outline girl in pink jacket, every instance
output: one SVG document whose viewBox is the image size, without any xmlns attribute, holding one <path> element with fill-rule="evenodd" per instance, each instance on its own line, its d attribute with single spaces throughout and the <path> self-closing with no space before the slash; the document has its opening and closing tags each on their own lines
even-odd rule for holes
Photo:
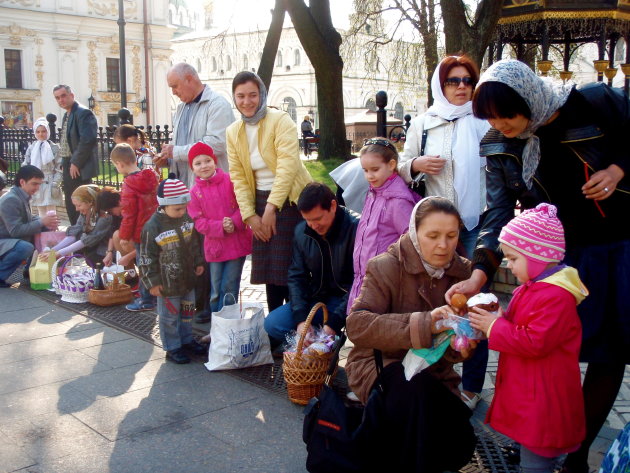
<svg viewBox="0 0 630 473">
<path fill-rule="evenodd" d="M 210 307 L 213 314 L 220 311 L 223 306 L 225 294 L 232 294 L 234 299 L 228 297 L 228 303 L 235 303 L 238 299 L 242 271 L 246 257 L 252 250 L 252 231 L 243 223 L 230 176 L 217 167 L 217 159 L 211 147 L 203 142 L 199 142 L 191 147 L 188 154 L 189 164 L 195 176 L 195 184 L 191 190 L 191 200 L 188 205 L 188 213 L 194 221 L 195 229 L 204 236 L 204 250 L 210 278 Z"/>
<path fill-rule="evenodd" d="M 577 450 L 585 436 L 585 415 L 578 360 L 581 342 L 581 326 L 576 307 L 588 294 L 575 269 L 558 263 L 564 258 L 565 244 L 563 227 L 552 204 L 542 203 L 535 208 L 527 210 L 509 222 L 501 231 L 499 240 L 509 268 L 522 285 L 517 288 L 505 314 L 494 315 L 482 309 L 472 308 L 470 314 L 471 325 L 487 334 L 490 349 L 500 352 L 494 397 L 486 419 L 493 428 L 521 444 L 521 471 L 525 473 L 536 472 L 553 472 L 557 456 Z"/>
<path fill-rule="evenodd" d="M 357 230 L 353 255 L 354 279 L 348 300 L 347 311 L 349 313 L 355 298 L 359 295 L 369 259 L 385 252 L 390 245 L 398 240 L 403 233 L 408 230 L 410 216 L 415 204 L 420 198 L 417 194 L 411 191 L 397 172 L 398 154 L 393 144 L 385 138 L 378 137 L 367 140 L 360 151 L 359 156 L 365 177 L 369 184 L 369 188 Z"/>
</svg>

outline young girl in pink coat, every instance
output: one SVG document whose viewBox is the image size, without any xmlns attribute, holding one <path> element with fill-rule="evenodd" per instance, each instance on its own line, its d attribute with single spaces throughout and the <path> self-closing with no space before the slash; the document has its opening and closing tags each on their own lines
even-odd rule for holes
<svg viewBox="0 0 630 473">
<path fill-rule="evenodd" d="M 243 223 L 230 176 L 217 167 L 217 159 L 211 147 L 203 142 L 199 142 L 191 147 L 188 154 L 189 164 L 195 176 L 195 184 L 191 190 L 191 200 L 188 205 L 188 213 L 194 221 L 195 229 L 204 236 L 204 251 L 210 277 L 210 308 L 214 314 L 223 308 L 224 296 L 229 293 L 233 295 L 234 299 L 228 297 L 226 303 L 235 303 L 238 299 L 242 271 L 246 256 L 252 252 L 252 231 Z"/>
<path fill-rule="evenodd" d="M 420 197 L 409 189 L 402 178 L 397 174 L 398 153 L 393 144 L 385 138 L 378 138 L 367 139 L 359 155 L 365 178 L 369 184 L 369 188 L 357 230 L 353 255 L 354 279 L 348 300 L 347 311 L 349 313 L 355 298 L 359 295 L 369 259 L 385 252 L 390 245 L 398 240 L 403 233 L 408 230 L 410 216 L 414 206 Z"/>
<path fill-rule="evenodd" d="M 576 307 L 588 294 L 575 269 L 558 263 L 563 260 L 565 248 L 564 232 L 553 205 L 542 202 L 534 209 L 527 210 L 509 222 L 501 231 L 499 240 L 509 268 L 522 285 L 517 288 L 505 314 L 494 315 L 482 309 L 472 309 L 470 315 L 471 325 L 487 334 L 490 349 L 500 352 L 494 397 L 486 419 L 494 429 L 521 443 L 521 472 L 553 472 L 557 456 L 577 450 L 585 436 L 585 416 L 578 359 L 581 341 L 581 326 Z"/>
</svg>

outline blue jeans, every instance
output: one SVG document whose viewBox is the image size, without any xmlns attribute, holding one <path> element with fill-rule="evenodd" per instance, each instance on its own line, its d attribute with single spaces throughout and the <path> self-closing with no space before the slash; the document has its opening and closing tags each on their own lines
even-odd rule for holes
<svg viewBox="0 0 630 473">
<path fill-rule="evenodd" d="M 522 473 L 552 473 L 554 470 L 557 457 L 543 457 L 533 452 L 522 445 L 520 447 L 520 465 Z"/>
<path fill-rule="evenodd" d="M 210 277 L 210 296 L 209 300 L 210 306 L 210 310 L 215 313 L 221 310 L 224 304 L 224 298 L 226 294 L 231 294 L 234 298 L 232 303 L 232 298 L 228 298 L 228 304 L 238 302 L 242 271 L 246 258 L 246 256 L 222 262 L 212 262 L 208 263 L 208 269 Z"/>
<path fill-rule="evenodd" d="M 159 296 L 157 299 L 157 309 L 160 335 L 164 350 L 171 351 L 179 349 L 182 345 L 190 343 L 193 339 L 192 334 L 192 319 L 195 309 L 195 292 L 192 290 L 182 297 L 165 297 Z"/>
<path fill-rule="evenodd" d="M 464 249 L 466 254 L 461 255 L 468 259 L 472 259 L 472 257 L 475 247 L 480 231 L 482 222 L 480 221 L 478 225 L 471 230 L 467 230 L 464 226 L 460 232 L 459 240 Z"/>
<path fill-rule="evenodd" d="M 10 277 L 16 269 L 20 266 L 23 261 L 28 261 L 31 257 L 34 251 L 34 245 L 29 242 L 20 239 L 13 248 L 0 257 L 0 280 L 4 281 Z"/>
<path fill-rule="evenodd" d="M 140 300 L 143 305 L 147 305 L 156 306 L 156 297 L 151 295 L 149 291 L 142 282 L 140 278 L 139 281 L 138 287 L 140 294 Z M 139 269 L 141 263 L 139 262 L 140 256 L 140 244 L 134 242 L 134 246 L 136 251 L 136 264 Z"/>
<path fill-rule="evenodd" d="M 270 312 L 265 319 L 264 327 L 269 336 L 277 340 L 284 341 L 287 333 L 296 329 L 297 325 L 293 318 L 291 304 L 287 303 Z M 333 312 L 338 308 L 340 304 L 347 304 L 347 299 L 336 296 L 332 296 L 323 301 L 327 306 L 329 313 Z M 322 309 L 318 310 L 313 319 L 311 325 L 316 326 L 323 325 L 323 314 Z"/>
</svg>

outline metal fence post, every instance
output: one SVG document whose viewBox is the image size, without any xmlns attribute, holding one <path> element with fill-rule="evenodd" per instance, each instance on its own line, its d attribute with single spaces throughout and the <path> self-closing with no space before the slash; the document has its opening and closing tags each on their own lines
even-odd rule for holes
<svg viewBox="0 0 630 473">
<path fill-rule="evenodd" d="M 50 134 L 49 139 L 52 141 L 56 141 L 56 124 L 57 116 L 54 114 L 50 113 L 46 115 L 46 121 L 47 119 Z"/>
<path fill-rule="evenodd" d="M 376 95 L 377 115 L 377 119 L 376 132 L 377 136 L 386 137 L 387 135 L 387 122 L 386 111 L 385 107 L 387 106 L 388 99 L 386 91 L 379 91 Z"/>
</svg>

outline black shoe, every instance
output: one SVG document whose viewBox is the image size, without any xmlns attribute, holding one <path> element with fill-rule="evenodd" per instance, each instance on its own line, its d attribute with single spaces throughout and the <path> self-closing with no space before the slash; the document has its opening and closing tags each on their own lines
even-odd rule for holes
<svg viewBox="0 0 630 473">
<path fill-rule="evenodd" d="M 29 281 L 30 280 L 30 276 L 29 269 L 30 269 L 27 265 L 23 271 L 23 278 L 25 281 Z"/>
<path fill-rule="evenodd" d="M 193 341 L 187 344 L 183 345 L 183 348 L 193 354 L 198 355 L 203 355 L 207 354 L 208 350 L 208 347 L 204 345 L 199 343 L 195 340 L 193 340 Z"/>
<path fill-rule="evenodd" d="M 175 350 L 167 351 L 166 355 L 166 359 L 172 361 L 177 364 L 186 364 L 191 362 L 190 358 L 184 354 L 183 350 L 181 348 Z"/>
<path fill-rule="evenodd" d="M 11 287 L 10 283 L 9 285 L 5 280 L 0 279 L 0 288 L 7 288 Z"/>
</svg>

